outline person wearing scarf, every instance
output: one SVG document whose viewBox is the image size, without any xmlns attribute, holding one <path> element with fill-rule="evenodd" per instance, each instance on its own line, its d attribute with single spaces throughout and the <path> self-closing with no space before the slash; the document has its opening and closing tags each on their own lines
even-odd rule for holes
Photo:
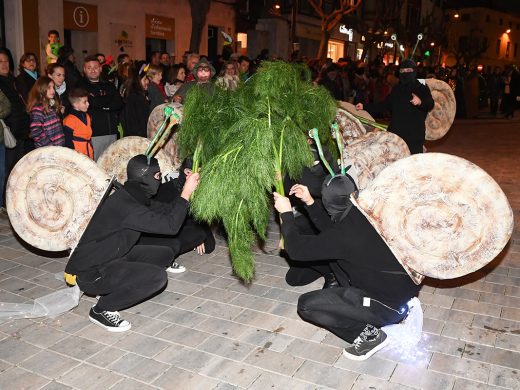
<svg viewBox="0 0 520 390">
<path fill-rule="evenodd" d="M 39 77 L 38 68 L 38 61 L 36 55 L 33 53 L 27 52 L 29 53 L 24 53 L 20 59 L 19 66 L 19 74 L 16 78 L 16 87 L 20 94 L 26 103 L 28 99 L 29 92 Z"/>
</svg>

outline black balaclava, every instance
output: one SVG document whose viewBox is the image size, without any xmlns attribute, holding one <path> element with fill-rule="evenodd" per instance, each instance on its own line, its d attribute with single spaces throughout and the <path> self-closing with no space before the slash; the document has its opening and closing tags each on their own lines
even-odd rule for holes
<svg viewBox="0 0 520 390">
<path fill-rule="evenodd" d="M 331 178 L 329 174 L 323 183 L 322 190 L 322 202 L 324 207 L 330 216 L 333 222 L 340 222 L 348 213 L 352 206 L 350 199 L 350 195 L 356 190 L 356 186 L 351 178 L 345 175 L 337 175 Z"/>
<path fill-rule="evenodd" d="M 399 73 L 399 78 L 401 83 L 404 84 L 408 84 L 412 83 L 416 81 L 417 73 L 417 67 L 414 61 L 410 59 L 406 59 L 402 61 L 400 68 L 403 69 L 407 68 L 412 69 L 413 69 L 413 72 Z"/>
<path fill-rule="evenodd" d="M 149 163 L 147 157 L 141 154 L 142 155 L 137 155 L 130 159 L 127 166 L 127 171 L 128 181 L 138 183 L 147 198 L 150 198 L 157 194 L 161 181 L 154 178 L 154 175 L 158 172 L 160 172 L 159 164 L 157 159 L 152 157 Z"/>
<path fill-rule="evenodd" d="M 192 159 L 189 157 L 182 162 L 180 169 L 179 167 L 179 175 L 176 181 L 177 188 L 181 191 L 186 181 L 187 176 L 185 172 L 186 169 L 192 169 L 193 163 Z"/>
</svg>

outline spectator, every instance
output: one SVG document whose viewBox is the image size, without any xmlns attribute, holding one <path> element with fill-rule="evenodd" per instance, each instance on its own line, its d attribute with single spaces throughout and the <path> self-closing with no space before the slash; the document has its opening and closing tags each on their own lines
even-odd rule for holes
<svg viewBox="0 0 520 390">
<path fill-rule="evenodd" d="M 70 89 L 74 88 L 81 78 L 82 77 L 80 72 L 75 64 L 75 60 L 74 51 L 70 46 L 62 46 L 59 51 L 59 56 L 57 62 L 58 64 L 62 65 L 65 71 L 65 82 L 68 88 Z"/>
<path fill-rule="evenodd" d="M 160 53 L 160 61 L 159 65 L 162 71 L 163 78 L 161 83 L 164 85 L 168 82 L 169 83 L 171 83 L 171 80 L 169 79 L 170 59 L 168 52 L 164 51 Z"/>
<path fill-rule="evenodd" d="M 159 66 L 160 62 L 160 56 L 161 52 L 159 51 L 154 51 L 151 53 L 150 60 L 150 64 L 152 64 L 158 66 Z"/>
<path fill-rule="evenodd" d="M 239 62 L 238 66 L 239 74 L 240 79 L 245 82 L 250 77 L 249 73 L 250 63 L 250 59 L 246 56 L 240 56 L 239 58 Z"/>
<path fill-rule="evenodd" d="M 490 99 L 490 111 L 491 115 L 496 116 L 497 114 L 500 100 L 501 100 L 504 87 L 504 82 L 501 73 L 501 67 L 496 66 L 493 73 L 488 76 L 488 82 L 487 82 Z"/>
<path fill-rule="evenodd" d="M 143 62 L 138 62 L 131 76 L 126 83 L 124 92 L 125 106 L 123 110 L 121 120 L 125 136 L 136 136 L 147 137 L 147 123 L 150 112 L 150 102 L 146 94 L 150 81 L 146 72 L 147 64 Z"/>
<path fill-rule="evenodd" d="M 47 64 L 56 63 L 58 57 L 59 48 L 63 46 L 60 42 L 60 38 L 58 30 L 50 30 L 48 33 L 48 42 L 46 45 L 45 50 L 47 57 Z"/>
<path fill-rule="evenodd" d="M 196 65 L 194 69 L 195 75 L 195 81 L 187 82 L 182 85 L 179 89 L 174 96 L 174 101 L 179 103 L 183 103 L 189 90 L 197 84 L 209 92 L 207 93 L 212 93 L 214 86 L 211 82 L 212 77 L 215 75 L 215 70 L 211 64 L 206 60 L 208 59 L 203 58 Z"/>
<path fill-rule="evenodd" d="M 238 70 L 236 64 L 232 61 L 226 62 L 221 71 L 219 76 L 216 81 L 216 85 L 224 89 L 233 91 L 237 89 L 240 81 L 238 74 Z"/>
<path fill-rule="evenodd" d="M 25 102 L 27 102 L 29 92 L 39 76 L 38 62 L 35 53 L 24 53 L 20 59 L 19 66 L 19 74 L 16 78 L 16 86 L 18 90 L 21 94 Z"/>
<path fill-rule="evenodd" d="M 186 82 L 190 81 L 194 81 L 195 79 L 193 72 L 193 70 L 195 66 L 200 60 L 200 55 L 196 53 L 190 53 L 187 57 L 186 64 L 187 70 L 188 72 L 186 76 Z"/>
<path fill-rule="evenodd" d="M 3 128 L 0 128 L 0 215 L 5 214 L 4 199 L 4 185 L 6 177 L 5 172 L 6 172 L 5 159 L 5 152 L 6 150 L 4 140 L 4 133 Z M 0 90 L 0 119 L 2 120 L 6 119 L 9 115 L 11 111 L 11 104 L 9 100 L 5 94 Z"/>
<path fill-rule="evenodd" d="M 95 159 L 99 157 L 108 146 L 116 140 L 117 128 L 119 121 L 119 114 L 123 106 L 123 102 L 121 97 L 113 84 L 108 82 L 104 82 L 100 80 L 101 66 L 98 60 L 95 56 L 86 56 L 84 64 L 84 71 L 85 77 L 80 80 L 78 87 L 85 89 L 89 94 L 89 107 L 88 112 L 92 120 L 92 128 L 93 132 L 92 141 Z"/>
<path fill-rule="evenodd" d="M 94 160 L 94 152 L 91 140 L 92 134 L 91 119 L 88 113 L 89 102 L 88 101 L 88 91 L 77 88 L 72 90 L 69 96 L 70 103 L 72 107 L 69 114 L 64 120 L 64 131 L 65 135 L 70 134 L 73 142 L 74 149 L 80 153 L 84 154 Z"/>
<path fill-rule="evenodd" d="M 165 83 L 165 90 L 168 97 L 172 97 L 184 82 L 186 78 L 186 68 L 184 64 L 176 64 L 171 67 L 169 73 L 169 79 L 172 80 L 172 83 Z"/>
<path fill-rule="evenodd" d="M 63 66 L 55 63 L 48 65 L 46 69 L 46 73 L 49 78 L 51 78 L 54 83 L 55 91 L 56 91 L 55 98 L 58 102 L 61 107 L 61 111 L 58 113 L 60 116 L 65 115 L 65 112 L 69 105 L 67 86 L 65 80 L 65 70 Z"/>
<path fill-rule="evenodd" d="M 61 120 L 58 114 L 60 107 L 58 102 L 55 98 L 55 91 L 54 82 L 48 76 L 41 76 L 35 83 L 29 94 L 27 110 L 30 114 L 30 136 L 34 141 L 35 147 L 52 146 L 65 146 L 65 138 L 62 126 Z"/>
<path fill-rule="evenodd" d="M 341 82 L 338 78 L 338 70 L 339 70 L 337 65 L 333 63 L 327 68 L 321 73 L 323 73 L 322 77 L 317 84 L 324 86 L 331 94 L 336 100 L 343 100 L 343 91 Z"/>
<path fill-rule="evenodd" d="M 168 101 L 168 97 L 166 94 L 164 86 L 161 84 L 162 76 L 162 72 L 160 67 L 152 64 L 150 64 L 147 69 L 146 74 L 149 80 L 148 92 L 148 96 L 150 100 L 150 111 L 151 111 L 160 104 L 164 104 Z"/>
<path fill-rule="evenodd" d="M 5 118 L 5 122 L 10 128 L 17 141 L 16 148 L 6 150 L 5 163 L 6 177 L 8 177 L 13 167 L 23 156 L 27 152 L 32 149 L 32 143 L 29 139 L 29 116 L 27 112 L 25 103 L 16 87 L 15 80 L 10 70 L 10 66 L 9 53 L 4 50 L 0 50 L 0 88 L 11 104 L 11 113 Z"/>
</svg>

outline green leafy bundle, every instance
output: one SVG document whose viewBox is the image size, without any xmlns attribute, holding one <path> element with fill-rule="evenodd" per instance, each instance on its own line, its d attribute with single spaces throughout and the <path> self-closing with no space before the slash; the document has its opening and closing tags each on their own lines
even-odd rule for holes
<svg viewBox="0 0 520 390">
<path fill-rule="evenodd" d="M 324 142 L 332 142 L 329 128 L 335 114 L 335 101 L 325 89 L 313 86 L 309 80 L 309 73 L 305 67 L 281 62 L 264 62 L 252 79 L 233 92 L 216 89 L 214 95 L 194 87 L 187 96 L 184 108 L 184 119 L 181 125 L 178 138 L 181 156 L 192 155 L 199 145 L 201 167 L 201 180 L 192 200 L 192 211 L 196 218 L 209 222 L 221 220 L 228 234 L 228 241 L 234 271 L 243 281 L 250 282 L 254 275 L 254 258 L 251 250 L 256 234 L 264 240 L 269 217 L 269 195 L 275 185 L 279 189 L 281 185 L 280 180 L 284 173 L 295 179 L 299 178 L 304 167 L 312 164 L 312 154 L 307 143 L 307 133 L 310 128 L 317 127 Z"/>
</svg>

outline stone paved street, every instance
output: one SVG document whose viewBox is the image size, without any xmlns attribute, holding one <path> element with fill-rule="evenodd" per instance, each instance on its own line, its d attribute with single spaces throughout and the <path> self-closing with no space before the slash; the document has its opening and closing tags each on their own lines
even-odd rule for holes
<svg viewBox="0 0 520 390">
<path fill-rule="evenodd" d="M 277 254 L 278 232 L 275 223 L 263 251 L 257 250 L 257 274 L 253 284 L 245 287 L 232 276 L 225 242 L 220 240 L 216 251 L 209 256 L 183 255 L 179 261 L 189 269 L 184 274 L 170 275 L 166 291 L 151 300 L 123 312 L 132 323 L 131 331 L 121 334 L 111 334 L 90 323 L 86 315 L 96 299 L 83 296 L 77 308 L 54 319 L 19 319 L 0 323 L 0 389 L 213 389 L 218 390 L 245 389 L 433 389 L 520 389 L 520 173 L 520 121 L 460 121 L 444 139 L 427 145 L 429 151 L 445 152 L 465 157 L 490 173 L 503 188 L 515 212 L 515 232 L 509 245 L 491 264 L 474 274 L 456 280 L 444 281 L 427 280 L 420 294 L 424 312 L 423 337 L 414 356 L 406 356 L 386 348 L 364 362 L 352 362 L 342 356 L 343 341 L 328 332 L 303 322 L 296 313 L 297 298 L 303 292 L 322 287 L 322 280 L 304 288 L 292 288 L 285 283 L 286 262 Z M 42 256 L 29 250 L 15 238 L 6 217 L 0 218 L 0 302 L 25 303 L 65 286 L 54 275 L 63 271 L 66 258 Z"/>
</svg>

